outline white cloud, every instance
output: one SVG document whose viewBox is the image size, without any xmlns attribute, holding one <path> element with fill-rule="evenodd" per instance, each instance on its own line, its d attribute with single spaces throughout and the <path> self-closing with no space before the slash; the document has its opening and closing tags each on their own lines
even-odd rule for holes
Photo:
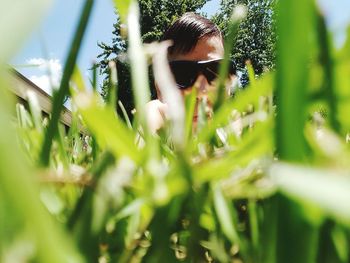
<svg viewBox="0 0 350 263">
<path fill-rule="evenodd" d="M 37 66 L 38 71 L 39 71 L 37 75 L 31 75 L 29 78 L 30 80 L 46 92 L 51 95 L 52 95 L 52 91 L 53 89 L 57 89 L 59 87 L 62 75 L 62 66 L 59 60 L 58 59 L 54 59 L 46 60 L 42 58 L 32 58 L 28 60 L 27 59 L 27 63 L 34 66 Z"/>
</svg>

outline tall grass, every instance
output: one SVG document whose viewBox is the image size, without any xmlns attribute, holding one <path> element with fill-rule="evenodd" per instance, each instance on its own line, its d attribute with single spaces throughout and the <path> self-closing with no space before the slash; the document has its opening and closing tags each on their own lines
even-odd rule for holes
<svg viewBox="0 0 350 263">
<path fill-rule="evenodd" d="M 196 97 L 196 89 L 182 101 L 167 68 L 165 56 L 166 43 L 156 43 L 146 47 L 142 45 L 139 33 L 137 1 L 115 1 L 119 15 L 128 28 L 129 56 L 131 63 L 134 95 L 136 99 L 136 116 L 134 123 L 126 123 L 116 115 L 112 102 L 116 100 L 117 79 L 115 67 L 111 64 L 112 91 L 106 104 L 96 91 L 97 75 L 94 69 L 92 87 L 85 83 L 79 71 L 73 70 L 94 1 L 86 0 L 76 34 L 71 47 L 60 88 L 53 100 L 53 112 L 48 125 L 42 117 L 35 98 L 29 95 L 29 110 L 18 104 L 16 122 L 11 116 L 11 109 L 15 108 L 6 89 L 10 86 L 7 67 L 1 64 L 0 124 L 2 128 L 0 132 L 0 261 L 8 262 L 207 262 L 349 262 L 350 184 L 348 159 L 350 155 L 346 139 L 350 126 L 347 116 L 349 111 L 350 33 L 343 48 L 336 50 L 332 47 L 322 16 L 317 11 L 314 1 L 285 0 L 278 3 L 278 56 L 276 72 L 269 72 L 257 80 L 251 73 L 249 86 L 235 94 L 234 98 L 224 99 L 223 94 L 227 63 L 222 64 L 214 116 L 210 121 L 199 118 L 197 129 L 191 129 Z M 148 57 L 152 58 L 155 77 L 170 107 L 169 121 L 157 135 L 151 134 L 147 128 L 145 105 L 149 98 L 147 72 Z M 72 126 L 67 134 L 59 121 L 62 99 L 67 93 L 73 97 Z M 225 61 L 227 62 L 240 16 L 232 16 L 231 30 L 226 43 Z M 28 29 L 24 22 L 31 17 L 30 12 L 17 25 L 24 35 Z M 0 53 L 2 58 L 8 59 L 13 53 L 9 48 Z M 204 116 L 206 105 L 204 100 L 199 107 L 199 116 Z M 6 23 L 10 25 L 16 18 L 10 16 Z M 42 1 L 32 1 L 34 7 Z M 18 40 L 10 36 L 7 42 Z M 254 72 L 248 63 L 248 72 Z"/>
</svg>

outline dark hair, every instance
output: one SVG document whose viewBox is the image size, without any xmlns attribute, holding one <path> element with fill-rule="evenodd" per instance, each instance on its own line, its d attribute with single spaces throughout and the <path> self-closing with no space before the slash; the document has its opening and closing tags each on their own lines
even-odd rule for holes
<svg viewBox="0 0 350 263">
<path fill-rule="evenodd" d="M 186 13 L 176 20 L 168 29 L 163 36 L 163 40 L 172 40 L 174 45 L 170 47 L 168 51 L 169 55 L 178 54 L 185 54 L 189 52 L 194 49 L 197 43 L 201 38 L 211 36 L 219 36 L 222 40 L 222 34 L 218 27 L 214 23 L 208 19 L 194 13 Z"/>
</svg>

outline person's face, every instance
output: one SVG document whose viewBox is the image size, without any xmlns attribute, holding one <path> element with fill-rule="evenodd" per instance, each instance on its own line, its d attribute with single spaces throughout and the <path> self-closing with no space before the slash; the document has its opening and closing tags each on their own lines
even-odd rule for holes
<svg viewBox="0 0 350 263">
<path fill-rule="evenodd" d="M 223 42 L 221 38 L 217 36 L 210 37 L 205 37 L 200 39 L 193 50 L 185 54 L 180 54 L 174 55 L 169 58 L 172 61 L 180 60 L 197 61 L 205 61 L 223 58 L 224 54 L 224 49 Z M 197 107 L 199 102 L 204 99 L 206 100 L 209 107 L 211 106 L 211 102 L 208 98 L 208 93 L 216 88 L 214 83 L 209 83 L 205 76 L 202 74 L 200 74 L 196 82 L 196 86 L 198 87 L 197 98 L 197 105 L 195 109 L 194 116 L 194 123 L 197 123 L 198 113 Z M 183 96 L 188 95 L 191 91 L 191 86 L 186 89 L 180 89 Z"/>
</svg>

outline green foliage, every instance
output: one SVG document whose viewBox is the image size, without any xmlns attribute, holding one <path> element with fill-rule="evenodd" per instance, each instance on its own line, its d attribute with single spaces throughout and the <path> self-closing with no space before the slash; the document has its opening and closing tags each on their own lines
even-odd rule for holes
<svg viewBox="0 0 350 263">
<path fill-rule="evenodd" d="M 242 84 L 246 85 L 248 76 L 246 74 L 245 66 L 248 60 L 252 65 L 256 75 L 260 75 L 263 73 L 275 68 L 275 58 L 276 54 L 275 47 L 276 39 L 275 26 L 275 11 L 274 9 L 276 1 L 272 0 L 222 0 L 220 11 L 213 17 L 213 21 L 221 28 L 226 36 L 228 33 L 228 22 L 234 8 L 238 5 L 245 5 L 247 8 L 247 15 L 245 20 L 240 24 L 238 32 L 235 39 L 235 44 L 232 52 L 232 56 L 235 60 L 239 69 L 243 72 L 242 80 Z"/>
<path fill-rule="evenodd" d="M 166 85 L 170 112 L 186 115 L 178 120 L 176 114 L 170 115 L 169 121 L 160 133 L 152 136 L 148 131 L 143 110 L 148 90 L 146 58 L 137 21 L 138 10 L 133 0 L 129 5 L 119 6 L 123 19 L 127 21 L 128 43 L 134 96 L 138 98 L 136 102 L 136 117 L 133 123 L 125 124 L 115 112 L 111 104 L 102 100 L 95 88 L 89 88 L 77 69 L 68 76 L 73 101 L 72 126 L 67 134 L 56 118 L 57 132 L 50 139 L 51 149 L 48 153 L 49 166 L 43 168 L 39 159 L 47 134 L 47 119 L 43 119 L 35 97 L 29 94 L 29 109 L 17 105 L 17 122 L 11 117 L 10 108 L 14 106 L 6 91 L 9 86 L 7 71 L 2 63 L 0 70 L 0 124 L 3 128 L 0 132 L 0 258 L 2 262 L 199 262 L 348 262 L 350 237 L 349 150 L 346 137 L 350 129 L 346 111 L 350 102 L 348 73 L 350 57 L 350 30 L 345 46 L 339 50 L 333 50 L 324 31 L 319 31 L 321 16 L 316 10 L 313 1 L 287 0 L 279 2 L 277 71 L 264 74 L 260 79 L 252 78 L 248 87 L 227 100 L 220 100 L 212 120 L 199 119 L 197 128 L 191 127 L 196 98 L 196 88 L 184 101 L 185 112 L 180 111 L 182 100 L 176 100 L 179 93 L 169 78 L 161 78 L 159 85 Z M 164 44 L 155 44 L 147 49 L 154 62 L 156 77 L 168 75 Z M 326 115 L 320 115 L 319 108 L 326 104 L 330 112 Z M 202 100 L 199 115 L 205 116 L 206 103 Z M 61 101 L 55 99 L 53 108 L 61 108 Z M 229 34 L 226 44 L 233 41 L 234 34 Z M 231 33 L 238 25 L 230 21 Z M 247 66 L 250 76 L 254 75 L 252 66 Z M 303 16 L 296 22 L 294 17 L 301 12 Z M 273 105 L 273 94 L 277 94 L 277 104 Z M 72 57 L 79 51 L 72 46 Z M 219 72 L 225 74 L 225 62 Z M 61 85 L 60 92 L 65 93 L 66 86 Z M 4 57 L 12 55 L 8 49 Z M 333 71 L 332 82 L 328 79 Z M 319 79 L 327 80 L 324 85 Z M 112 66 L 111 74 L 116 74 Z"/>
<path fill-rule="evenodd" d="M 140 17 L 141 33 L 143 42 L 148 43 L 155 41 L 159 41 L 166 30 L 170 25 L 174 21 L 183 14 L 187 12 L 193 12 L 197 11 L 204 6 L 204 4 L 209 0 L 199 0 L 201 1 L 191 0 L 180 1 L 178 0 L 172 1 L 160 0 L 162 1 L 146 0 L 140 0 L 139 3 L 141 16 Z"/>
</svg>

